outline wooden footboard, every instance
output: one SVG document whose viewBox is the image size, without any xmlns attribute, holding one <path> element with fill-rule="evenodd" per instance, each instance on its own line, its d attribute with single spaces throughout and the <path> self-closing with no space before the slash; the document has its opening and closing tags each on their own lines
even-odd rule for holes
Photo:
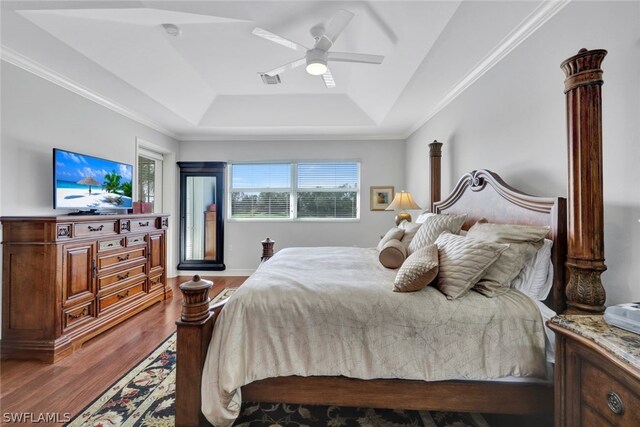
<svg viewBox="0 0 640 427">
<path fill-rule="evenodd" d="M 525 383 L 474 381 L 444 381 L 430 382 L 415 380 L 378 379 L 366 380 L 343 377 L 305 377 L 292 376 L 271 378 L 254 382 L 242 387 L 242 401 L 301 404 L 412 410 L 425 410 L 523 415 L 553 415 L 554 401 L 554 384 L 544 383 Z"/>
</svg>

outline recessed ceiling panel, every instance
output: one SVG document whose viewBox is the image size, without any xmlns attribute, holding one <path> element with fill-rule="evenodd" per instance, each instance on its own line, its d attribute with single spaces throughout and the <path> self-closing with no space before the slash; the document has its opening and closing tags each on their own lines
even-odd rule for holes
<svg viewBox="0 0 640 427">
<path fill-rule="evenodd" d="M 403 138 L 462 81 L 495 49 L 514 38 L 519 30 L 546 13 L 548 2 L 372 1 L 154 1 L 6 1 L 2 2 L 2 58 L 86 96 L 131 112 L 128 117 L 140 117 L 182 138 L 251 137 L 289 135 L 323 138 L 343 136 L 369 138 L 379 136 Z M 336 86 L 328 89 L 321 77 L 309 75 L 303 66 L 280 73 L 280 84 L 265 85 L 258 74 L 303 57 L 304 53 L 251 34 L 256 26 L 310 48 L 315 42 L 310 30 L 317 25 L 327 25 L 341 8 L 354 14 L 329 51 L 384 55 L 384 61 L 378 65 L 328 61 Z M 179 27 L 178 36 L 169 35 L 161 25 L 169 23 Z"/>
<path fill-rule="evenodd" d="M 235 96 L 224 95 L 218 96 L 200 122 L 200 126 L 204 128 L 211 127 L 233 127 L 240 128 L 263 127 L 287 127 L 298 128 L 314 126 L 370 126 L 374 124 L 367 114 L 345 94 L 328 95 L 299 95 L 289 94 L 277 96 L 273 95 Z"/>
</svg>

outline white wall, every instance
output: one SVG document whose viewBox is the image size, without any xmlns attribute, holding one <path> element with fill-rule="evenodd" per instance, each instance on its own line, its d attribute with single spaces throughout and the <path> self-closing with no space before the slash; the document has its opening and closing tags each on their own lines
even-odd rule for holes
<svg viewBox="0 0 640 427">
<path fill-rule="evenodd" d="M 379 239 L 393 224 L 394 212 L 370 211 L 369 186 L 394 185 L 397 192 L 403 189 L 404 175 L 405 144 L 401 141 L 245 141 L 241 142 L 183 142 L 180 151 L 180 161 L 288 161 L 323 160 L 357 160 L 361 162 L 361 177 L 360 220 L 356 222 L 249 222 L 225 221 L 225 247 L 224 260 L 229 274 L 246 274 L 258 266 L 262 250 L 260 241 L 267 237 L 276 241 L 275 250 L 295 246 L 351 246 L 370 247 L 375 245 Z M 421 154 L 423 162 L 427 162 L 427 154 Z"/>
<path fill-rule="evenodd" d="M 173 139 L 21 69 L 3 61 L 1 65 L 1 118 L 2 126 L 0 155 L 0 215 L 64 215 L 66 211 L 52 210 L 52 149 L 55 147 L 136 165 L 136 136 L 176 154 L 178 150 L 178 143 Z M 170 226 L 170 268 L 177 264 L 173 248 L 177 248 L 177 212 L 168 212 L 173 214 Z M 167 192 L 176 192 L 174 185 Z M 175 173 L 174 167 L 170 167 L 170 172 Z"/>
<path fill-rule="evenodd" d="M 583 47 L 590 49 L 604 48 L 610 52 L 604 60 L 603 113 L 605 230 L 605 253 L 609 270 L 602 276 L 607 295 L 607 305 L 640 300 L 640 222 L 640 175 L 637 171 L 640 160 L 640 2 L 572 2 L 460 96 L 434 117 L 408 139 L 406 153 L 406 179 L 408 190 L 416 194 L 419 202 L 425 203 L 428 189 L 428 169 L 424 167 L 423 155 L 432 139 L 443 141 L 443 195 L 448 194 L 461 174 L 481 167 L 497 172 L 510 184 L 531 194 L 567 196 L 567 161 L 565 105 L 563 90 L 564 73 L 559 68 L 560 63 Z M 438 41 L 441 50 L 456 40 L 444 38 Z"/>
</svg>

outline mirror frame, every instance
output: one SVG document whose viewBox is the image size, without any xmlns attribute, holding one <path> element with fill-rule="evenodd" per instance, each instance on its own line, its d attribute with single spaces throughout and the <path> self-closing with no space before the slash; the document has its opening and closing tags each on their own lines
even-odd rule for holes
<svg viewBox="0 0 640 427">
<path fill-rule="evenodd" d="M 178 270 L 205 270 L 220 271 L 225 270 L 224 257 L 224 222 L 225 200 L 225 188 L 226 162 L 176 162 L 179 168 L 180 190 L 179 196 L 180 202 L 180 214 L 179 259 Z M 207 177 L 211 176 L 216 177 L 216 203 L 217 207 L 216 214 L 216 260 L 185 260 L 186 248 L 186 185 L 187 177 L 195 177 Z"/>
</svg>

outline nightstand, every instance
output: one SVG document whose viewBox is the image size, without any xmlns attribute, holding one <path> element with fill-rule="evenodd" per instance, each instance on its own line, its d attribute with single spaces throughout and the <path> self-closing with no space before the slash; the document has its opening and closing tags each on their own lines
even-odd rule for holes
<svg viewBox="0 0 640 427">
<path fill-rule="evenodd" d="M 556 333 L 555 378 L 555 427 L 582 426 L 640 426 L 640 335 L 635 334 L 607 324 L 601 316 L 559 315 L 548 321 L 548 326 Z"/>
</svg>

